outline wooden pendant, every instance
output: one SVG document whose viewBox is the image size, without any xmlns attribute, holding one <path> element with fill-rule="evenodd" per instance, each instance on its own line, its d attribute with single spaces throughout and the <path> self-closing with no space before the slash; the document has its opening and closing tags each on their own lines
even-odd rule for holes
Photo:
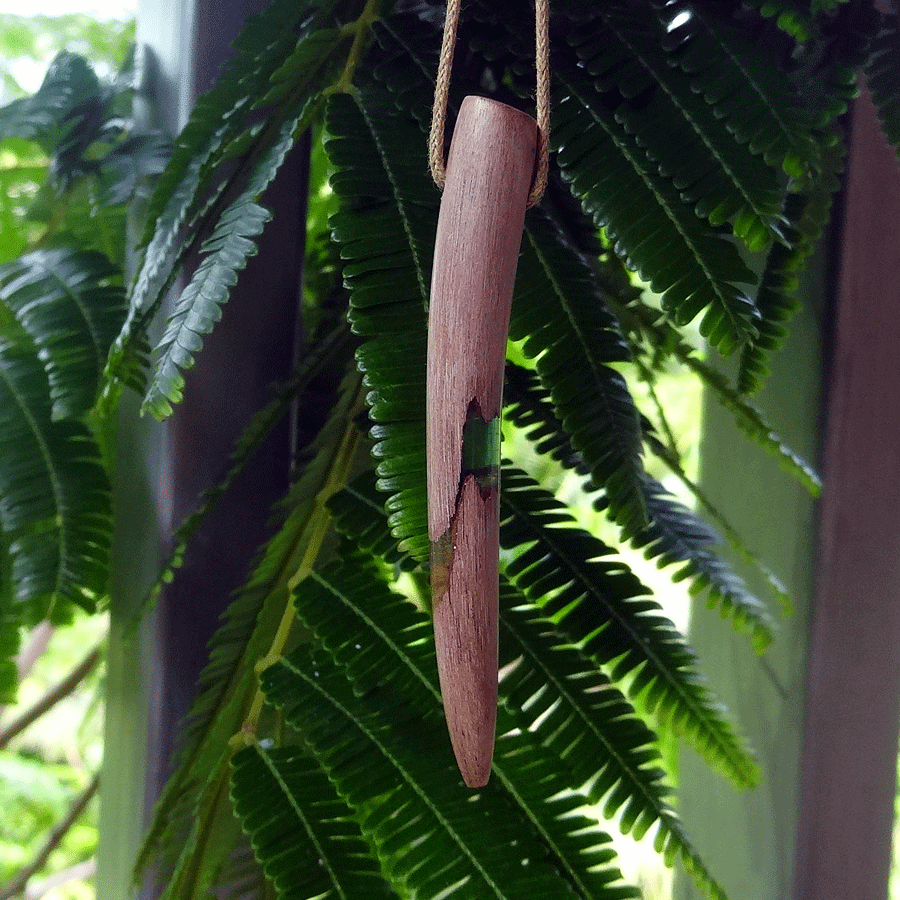
<svg viewBox="0 0 900 900">
<path fill-rule="evenodd" d="M 489 778 L 494 742 L 497 694 L 500 421 L 505 356 L 511 301 L 528 197 L 534 172 L 538 133 L 536 122 L 526 114 L 496 101 L 469 95 L 462 104 L 451 144 L 436 236 L 429 315 L 427 390 L 427 436 L 429 531 L 432 544 L 432 595 L 437 661 L 447 723 L 456 758 L 465 783 L 472 788 L 484 785 Z"/>
</svg>

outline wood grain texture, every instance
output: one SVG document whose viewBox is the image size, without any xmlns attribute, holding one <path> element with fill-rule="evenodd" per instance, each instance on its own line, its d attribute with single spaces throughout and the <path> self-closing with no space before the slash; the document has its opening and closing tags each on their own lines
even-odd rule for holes
<svg viewBox="0 0 900 900">
<path fill-rule="evenodd" d="M 427 394 L 427 433 L 429 532 L 433 547 L 432 591 L 438 664 L 449 731 L 463 778 L 470 787 L 484 785 L 489 775 L 494 737 L 497 685 L 497 635 L 498 493 L 464 468 L 462 450 L 463 432 L 469 410 L 475 410 L 486 423 L 500 416 L 509 315 L 527 200 L 534 172 L 538 133 L 535 121 L 518 110 L 485 98 L 466 97 L 458 117 L 451 146 L 436 238 L 429 318 Z"/>
<path fill-rule="evenodd" d="M 446 589 L 441 600 L 434 608 L 434 624 L 439 676 L 450 737 L 463 779 L 470 788 L 484 785 L 489 777 L 493 749 L 497 703 L 498 581 L 497 574 L 499 491 L 482 492 L 473 475 L 464 478 L 456 515 L 451 528 L 452 558 L 448 568 Z"/>
<path fill-rule="evenodd" d="M 864 88 L 854 105 L 840 249 L 840 269 L 828 383 L 828 405 L 824 439 L 824 487 L 821 502 L 817 590 L 810 628 L 794 897 L 800 900 L 852 897 L 856 900 L 883 900 L 887 896 L 896 777 L 900 686 L 900 365 L 900 287 L 896 276 L 900 266 L 900 176 L 895 153 L 884 139 L 869 92 Z"/>
</svg>

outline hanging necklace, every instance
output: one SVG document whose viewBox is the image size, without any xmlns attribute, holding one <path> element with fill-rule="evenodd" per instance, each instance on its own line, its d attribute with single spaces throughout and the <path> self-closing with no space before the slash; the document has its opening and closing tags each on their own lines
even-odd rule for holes
<svg viewBox="0 0 900 900">
<path fill-rule="evenodd" d="M 497 702 L 500 421 L 506 345 L 513 289 L 526 209 L 539 201 L 547 181 L 549 118 L 548 0 L 536 0 L 537 122 L 523 112 L 492 99 L 467 95 L 460 108 L 445 169 L 443 155 L 444 125 L 461 0 L 448 0 L 429 142 L 429 158 L 433 179 L 443 191 L 437 228 L 429 310 L 426 415 L 427 470 L 432 597 L 437 661 L 446 718 L 456 759 L 466 785 L 479 788 L 488 781 L 493 751 Z"/>
</svg>

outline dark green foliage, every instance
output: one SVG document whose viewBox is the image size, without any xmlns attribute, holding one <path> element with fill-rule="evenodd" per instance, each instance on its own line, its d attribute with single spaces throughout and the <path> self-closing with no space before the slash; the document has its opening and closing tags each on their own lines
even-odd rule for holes
<svg viewBox="0 0 900 900">
<path fill-rule="evenodd" d="M 625 380 L 611 364 L 629 360 L 629 352 L 617 328 L 617 322 L 604 305 L 604 295 L 590 266 L 557 225 L 537 210 L 528 217 L 518 273 L 518 289 L 510 326 L 510 338 L 524 341 L 523 350 L 530 357 L 537 358 L 536 369 L 551 398 L 556 417 L 598 484 L 605 488 L 611 516 L 628 530 L 639 528 L 647 521 L 641 486 L 643 475 L 641 438 L 639 418 Z"/>
<path fill-rule="evenodd" d="M 394 896 L 382 878 L 358 827 L 324 773 L 306 753 L 298 748 L 279 748 L 267 750 L 258 745 L 243 750 L 235 757 L 232 792 L 236 813 L 241 817 L 245 830 L 252 835 L 257 855 L 282 898 L 373 898 Z"/>
<path fill-rule="evenodd" d="M 133 97 L 146 87 L 140 83 L 142 59 L 133 50 L 114 79 L 100 80 L 86 60 L 66 50 L 58 53 L 39 91 L 33 96 L 17 100 L 0 110 L 0 140 L 30 141 L 48 158 L 49 166 L 18 173 L 14 191 L 0 202 L 12 213 L 17 196 L 32 196 L 17 227 L 14 215 L 7 227 L 20 229 L 30 223 L 44 245 L 72 245 L 99 250 L 121 266 L 125 250 L 125 207 L 165 165 L 168 155 L 168 141 L 156 130 L 139 123 L 132 112 Z"/>
<path fill-rule="evenodd" d="M 34 251 L 0 267 L 0 302 L 4 303 L 37 347 L 49 380 L 53 419 L 76 418 L 85 415 L 97 399 L 109 346 L 122 325 L 125 309 L 125 295 L 119 270 L 102 254 L 90 252 L 52 251 Z"/>
<path fill-rule="evenodd" d="M 739 788 L 757 781 L 756 763 L 702 676 L 698 657 L 618 551 L 584 530 L 546 485 L 506 463 L 502 478 L 501 685 L 492 781 L 474 795 L 461 787 L 441 714 L 428 609 L 424 423 L 427 306 L 439 193 L 428 176 L 426 142 L 443 10 L 430 3 L 277 0 L 243 32 L 217 85 L 198 101 L 151 196 L 125 318 L 119 280 L 126 200 L 141 195 L 169 152 L 159 135 L 138 129 L 129 109 L 143 66 L 133 58 L 108 85 L 72 53 L 60 55 L 38 94 L 0 110 L 0 134 L 28 153 L 21 173 L 0 173 L 17 198 L 0 220 L 9 229 L 27 214 L 43 246 L 0 270 L 0 695 L 9 687 L 15 624 L 98 604 L 105 590 L 111 516 L 105 468 L 109 425 L 123 385 L 143 393 L 145 410 L 164 418 L 181 397 L 184 379 L 269 220 L 263 194 L 304 128 L 322 138 L 312 176 L 304 301 L 308 342 L 297 374 L 248 425 L 224 474 L 177 533 L 159 584 L 175 576 L 200 522 L 271 427 L 293 407 L 304 413 L 294 483 L 275 513 L 274 532 L 222 618 L 174 766 L 137 865 L 159 871 L 166 900 L 253 895 L 276 897 L 632 898 L 598 815 L 618 815 L 621 830 L 639 837 L 653 826 L 667 862 L 679 859 L 705 897 L 725 897 L 670 807 L 656 729 L 678 733 Z M 652 454 L 685 482 L 743 558 L 758 563 L 683 469 L 656 382 L 673 365 L 691 372 L 728 407 L 740 427 L 814 493 L 818 477 L 771 429 L 745 395 L 760 388 L 797 305 L 797 281 L 828 220 L 844 154 L 839 119 L 855 90 L 854 68 L 866 63 L 887 135 L 897 142 L 897 26 L 867 3 L 685 0 L 558 1 L 551 24 L 554 150 L 547 196 L 526 218 L 510 331 L 519 365 L 509 365 L 505 412 L 536 454 L 535 472 L 572 468 L 584 477 L 585 496 L 618 527 L 621 540 L 667 568 L 762 649 L 772 637 L 771 615 L 719 553 L 718 534 L 644 469 Z M 474 0 L 464 11 L 450 97 L 448 132 L 463 95 L 476 92 L 529 109 L 534 83 L 532 21 L 488 0 Z M 741 356 L 735 384 L 700 354 L 683 328 L 694 319 L 714 350 Z M 180 272 L 197 261 L 153 350 L 148 329 Z M 0 234 L 0 253 L 28 245 Z M 331 414 L 306 420 L 306 410 L 324 404 Z M 25 172 L 33 180 L 33 198 L 18 190 Z"/>
<path fill-rule="evenodd" d="M 354 567 L 339 563 L 331 565 L 297 590 L 297 611 L 328 655 L 310 656 L 306 648 L 293 655 L 283 669 L 265 674 L 281 702 L 295 708 L 295 697 L 308 693 L 307 684 L 340 707 L 320 709 L 315 716 L 324 729 L 337 728 L 348 737 L 318 745 L 314 736 L 310 746 L 351 806 L 366 780 L 384 778 L 388 789 L 374 804 L 369 800 L 357 814 L 365 834 L 379 846 L 399 847 L 414 839 L 416 848 L 401 855 L 386 874 L 421 896 L 432 896 L 464 877 L 476 896 L 518 896 L 521 890 L 539 885 L 566 897 L 566 881 L 583 897 L 634 897 L 609 862 L 608 838 L 582 816 L 572 815 L 587 798 L 552 798 L 570 782 L 562 778 L 555 761 L 526 733 L 514 738 L 513 723 L 501 714 L 497 728 L 508 737 L 495 758 L 495 774 L 505 790 L 489 787 L 476 798 L 458 792 L 459 778 L 438 711 L 438 697 L 429 619 L 379 581 L 376 572 L 357 555 Z M 409 717 L 418 724 L 402 746 L 395 744 L 381 717 L 395 724 Z M 359 739 L 372 741 L 385 761 L 354 775 L 354 768 L 374 763 L 371 754 L 357 750 Z M 356 691 L 351 694 L 330 695 L 347 681 L 328 677 L 333 665 L 343 666 Z M 468 840 L 475 822 L 491 823 L 483 847 Z M 502 878 L 498 873 L 522 866 L 525 858 L 528 877 Z M 553 880 L 543 860 L 554 862 L 563 879 Z M 309 716 L 295 721 L 309 737 Z M 437 828 L 430 824 L 436 812 L 444 822 Z M 456 848 L 451 854 L 440 849 L 447 842 Z M 334 756 L 328 746 L 341 747 Z M 541 872 L 537 885 L 530 880 Z"/>
<path fill-rule="evenodd" d="M 12 561 L 12 591 L 24 622 L 35 624 L 47 615 L 65 619 L 71 603 L 92 611 L 105 594 L 111 526 L 109 485 L 96 443 L 86 425 L 71 419 L 53 421 L 48 383 L 35 346 L 25 338 L 15 342 L 0 336 L 0 519 Z"/>
<path fill-rule="evenodd" d="M 695 655 L 637 578 L 613 555 L 613 550 L 576 526 L 566 508 L 524 474 L 506 467 L 503 473 L 503 492 L 501 502 L 501 547 L 515 552 L 505 571 L 513 584 L 551 619 L 570 642 L 581 645 L 582 651 L 598 665 L 609 665 L 616 681 L 633 675 L 627 690 L 684 736 L 715 766 L 741 788 L 754 784 L 758 776 L 756 766 L 704 684 Z"/>
<path fill-rule="evenodd" d="M 678 566 L 672 580 L 692 579 L 691 592 L 695 595 L 707 594 L 709 607 L 719 607 L 723 616 L 731 618 L 736 628 L 752 629 L 755 645 L 762 651 L 772 639 L 773 623 L 764 605 L 750 593 L 743 581 L 715 550 L 721 539 L 703 520 L 672 497 L 657 480 L 642 472 L 639 487 L 642 504 L 647 511 L 648 523 L 637 529 L 623 529 L 625 537 L 661 567 Z M 514 365 L 507 365 L 506 414 L 509 419 L 521 428 L 539 451 L 565 466 L 590 476 L 589 487 L 600 488 L 602 483 L 580 453 L 575 451 L 551 408 L 545 391 L 534 373 Z M 595 502 L 596 506 L 609 510 L 605 497 L 601 495 Z M 653 439 L 647 444 L 654 454 L 660 447 Z"/>
<path fill-rule="evenodd" d="M 243 114 L 271 105 L 277 105 L 278 117 L 263 129 L 249 124 L 220 151 L 225 159 L 241 151 L 244 165 L 249 171 L 245 188 L 219 214 L 215 228 L 199 249 L 204 258 L 178 301 L 160 345 L 155 376 L 145 396 L 144 407 L 160 419 L 170 414 L 172 402 L 180 400 L 184 381 L 179 371 L 193 365 L 193 355 L 202 347 L 202 336 L 210 332 L 221 315 L 221 308 L 248 257 L 256 252 L 255 240 L 270 217 L 268 211 L 256 203 L 265 188 L 270 183 L 300 132 L 310 125 L 316 102 L 335 74 L 336 65 L 342 58 L 330 55 L 347 44 L 336 31 L 315 33 L 299 44 L 274 74 L 280 79 L 262 98 Z M 142 286 L 154 283 L 153 271 L 164 272 L 174 264 L 168 261 L 173 245 L 157 247 L 150 243 L 132 300 L 133 308 L 141 308 L 148 292 Z M 180 185 L 176 197 L 186 190 L 195 204 L 202 185 L 198 177 Z M 187 204 L 179 204 L 170 231 L 157 228 L 156 235 L 177 233 L 177 225 L 187 211 Z M 216 203 L 225 203 L 227 191 L 218 197 Z M 153 310 L 159 301 L 159 295 L 149 303 Z M 161 183 L 157 196 L 168 186 Z M 241 179 L 231 176 L 232 185 Z"/>
<path fill-rule="evenodd" d="M 419 561 L 428 557 L 425 498 L 424 416 L 425 328 L 433 237 L 437 219 L 437 193 L 428 176 L 422 133 L 410 119 L 399 115 L 391 95 L 381 83 L 367 80 L 354 95 L 336 95 L 329 105 L 326 122 L 330 138 L 326 147 L 336 171 L 331 186 L 346 203 L 333 220 L 333 234 L 341 245 L 345 282 L 351 293 L 349 318 L 354 331 L 368 338 L 357 353 L 374 425 L 371 432 L 381 489 L 388 492 L 393 534 Z"/>
<path fill-rule="evenodd" d="M 325 17 L 298 3 L 276 2 L 254 24 L 235 44 L 235 55 L 214 88 L 197 103 L 149 204 L 144 252 L 131 295 L 129 316 L 109 362 L 110 377 L 134 382 L 135 356 L 140 356 L 140 337 L 191 250 L 198 250 L 205 258 L 182 294 L 161 345 L 163 349 L 144 406 L 162 419 L 180 396 L 183 380 L 179 371 L 187 367 L 220 314 L 220 309 L 249 255 L 255 252 L 255 239 L 269 215 L 257 202 L 300 132 L 312 122 L 326 89 L 337 79 L 351 46 L 347 36 L 334 28 L 317 29 Z M 185 227 L 192 233 L 189 240 L 181 241 Z"/>
</svg>

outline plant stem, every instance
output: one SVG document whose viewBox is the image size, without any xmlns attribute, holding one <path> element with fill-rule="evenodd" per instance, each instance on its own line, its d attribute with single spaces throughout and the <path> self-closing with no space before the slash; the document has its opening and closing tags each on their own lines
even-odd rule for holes
<svg viewBox="0 0 900 900">
<path fill-rule="evenodd" d="M 287 581 L 288 601 L 269 650 L 255 665 L 257 675 L 280 659 L 296 617 L 296 613 L 292 598 L 293 589 L 310 575 L 314 569 L 330 527 L 331 515 L 327 508 L 327 502 L 335 493 L 344 487 L 348 479 L 361 436 L 353 414 L 348 418 L 324 483 L 315 498 L 309 524 L 310 538 L 300 564 L 296 571 Z M 232 749 L 254 742 L 256 730 L 264 702 L 262 688 L 258 685 L 246 718 L 239 733 L 232 738 Z M 357 405 L 361 400 L 361 394 L 357 399 Z"/>
<path fill-rule="evenodd" d="M 71 672 L 55 685 L 31 707 L 26 710 L 0 731 L 0 749 L 6 746 L 10 741 L 77 688 L 80 683 L 92 672 L 100 660 L 101 647 L 98 645 L 86 655 L 80 663 Z"/>
<path fill-rule="evenodd" d="M 356 68 L 361 59 L 366 40 L 370 35 L 372 26 L 380 17 L 381 0 L 368 0 L 359 18 L 345 26 L 346 32 L 354 35 L 353 42 L 343 71 L 337 82 L 325 93 L 348 93 L 352 91 L 352 83 Z"/>
</svg>

